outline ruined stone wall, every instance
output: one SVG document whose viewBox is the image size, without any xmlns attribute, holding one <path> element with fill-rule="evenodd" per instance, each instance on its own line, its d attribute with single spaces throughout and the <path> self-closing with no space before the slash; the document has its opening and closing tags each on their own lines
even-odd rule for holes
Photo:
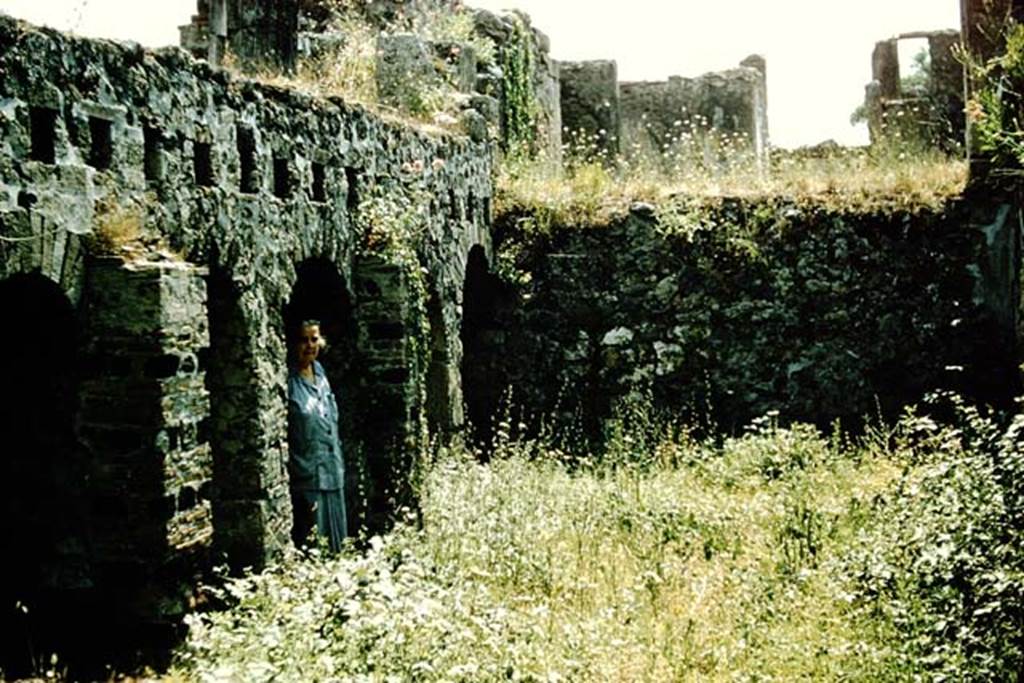
<svg viewBox="0 0 1024 683">
<path fill-rule="evenodd" d="M 865 108 L 872 143 L 899 140 L 924 143 L 929 146 L 953 150 L 962 147 L 965 131 L 963 66 L 956 56 L 956 48 L 960 41 L 960 32 L 953 30 L 928 32 L 908 33 L 877 43 L 872 53 L 872 82 L 866 87 Z M 927 83 L 923 89 L 905 92 L 901 77 L 898 41 L 911 39 L 926 39 L 928 43 L 928 59 L 929 67 Z"/>
<path fill-rule="evenodd" d="M 503 62 L 510 51 L 519 50 L 516 39 L 518 23 L 527 39 L 528 62 L 533 66 L 527 86 L 531 88 L 532 112 L 534 127 L 534 151 L 555 163 L 560 162 L 562 153 L 563 107 L 561 101 L 559 63 L 550 56 L 551 41 L 539 28 L 535 27 L 527 14 L 517 11 L 496 14 L 486 10 L 474 10 L 474 24 L 476 32 L 494 41 L 498 49 L 498 64 L 480 64 L 477 82 L 479 93 L 497 98 L 503 111 L 498 125 L 507 126 L 508 70 Z"/>
<path fill-rule="evenodd" d="M 604 422 L 622 399 L 649 400 L 675 418 L 684 414 L 699 424 L 708 419 L 726 431 L 739 430 L 754 418 L 775 410 L 782 420 L 810 420 L 826 428 L 837 417 L 853 428 L 869 415 L 893 416 L 934 388 L 950 388 L 1008 406 L 1019 386 L 1013 342 L 1000 312 L 1013 291 L 1002 272 L 1015 242 L 999 232 L 1004 222 L 959 200 L 938 211 L 899 212 L 846 210 L 777 200 L 761 201 L 724 200 L 721 204 L 675 212 L 643 205 L 607 227 L 557 228 L 542 234 L 522 233 L 523 215 L 501 216 L 495 233 L 499 253 L 515 264 L 517 276 L 506 280 L 498 300 L 497 331 L 507 340 L 490 358 L 494 384 L 512 387 L 514 410 L 600 438 Z"/>
<path fill-rule="evenodd" d="M 0 279 L 37 271 L 60 286 L 91 330 L 87 350 L 95 360 L 84 388 L 79 437 L 92 450 L 93 478 L 109 492 L 131 489 L 145 478 L 143 498 L 117 497 L 118 529 L 136 528 L 138 535 L 104 532 L 114 546 L 94 543 L 95 563 L 145 553 L 149 575 L 184 553 L 213 550 L 236 566 L 262 566 L 286 547 L 291 520 L 286 471 L 285 346 L 282 310 L 293 294 L 298 266 L 315 258 L 329 264 L 351 297 L 355 344 L 346 363 L 351 375 L 342 378 L 354 429 L 346 456 L 366 459 L 347 466 L 400 477 L 405 450 L 423 439 L 426 292 L 437 291 L 446 347 L 435 353 L 456 377 L 461 360 L 459 307 L 468 251 L 477 244 L 489 252 L 491 161 L 488 146 L 445 134 L 427 134 L 376 117 L 359 108 L 234 78 L 175 49 L 149 53 L 134 46 L 75 39 L 2 17 L 0 26 Z M 359 512 L 366 517 L 402 500 L 394 479 L 370 482 Z M 131 448 L 122 452 L 110 425 L 130 436 Z M 115 261 L 95 257 L 98 235 Z"/>
<path fill-rule="evenodd" d="M 692 160 L 709 156 L 723 160 L 752 157 L 760 162 L 765 159 L 768 143 L 765 61 L 757 56 L 752 56 L 736 69 L 708 74 L 695 78 L 672 77 L 666 82 L 621 83 L 622 148 L 627 156 L 650 156 L 660 154 Z"/>
<path fill-rule="evenodd" d="M 766 68 L 764 58 L 750 56 L 738 69 L 691 78 L 675 76 L 664 82 L 618 82 L 616 64 L 612 61 L 561 63 L 562 123 L 569 153 L 578 158 L 596 157 L 613 160 L 621 155 L 627 158 L 670 159 L 686 164 L 748 159 L 764 162 L 768 146 Z"/>
<path fill-rule="evenodd" d="M 297 34 L 299 26 L 301 0 L 198 0 L 196 14 L 191 17 L 190 23 L 179 27 L 181 45 L 195 56 L 219 64 L 229 47 L 232 54 L 244 61 L 261 66 L 272 65 L 288 69 L 294 66 L 297 54 Z"/>
<path fill-rule="evenodd" d="M 564 138 L 569 156 L 580 159 L 593 157 L 612 163 L 622 151 L 621 142 L 622 130 L 620 93 L 616 62 L 608 60 L 594 60 L 582 62 L 562 62 L 560 66 L 560 83 L 561 115 Z"/>
</svg>

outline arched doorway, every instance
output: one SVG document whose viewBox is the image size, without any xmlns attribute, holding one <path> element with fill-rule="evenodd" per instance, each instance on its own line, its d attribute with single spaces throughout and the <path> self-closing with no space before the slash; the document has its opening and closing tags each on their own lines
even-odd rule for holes
<svg viewBox="0 0 1024 683">
<path fill-rule="evenodd" d="M 66 652 L 80 612 L 74 607 L 91 586 L 88 540 L 88 506 L 85 465 L 73 431 L 78 389 L 79 327 L 74 308 L 59 286 L 39 273 L 13 276 L 0 282 L 0 314 L 7 323 L 6 332 L 0 336 L 0 376 L 4 379 L 0 396 L 0 433 L 3 443 L 0 458 L 0 556 L 3 560 L 5 578 L 0 587 L 0 600 L 3 646 L 0 650 L 0 666 L 7 675 L 31 674 L 32 658 L 44 648 Z"/>
<path fill-rule="evenodd" d="M 493 441 L 495 415 L 499 410 L 506 385 L 500 363 L 504 339 L 497 315 L 501 292 L 500 282 L 490 271 L 486 255 L 482 246 L 477 245 L 469 252 L 463 291 L 461 339 L 463 351 L 461 368 L 462 390 L 466 417 L 476 441 L 485 447 Z"/>
<path fill-rule="evenodd" d="M 296 282 L 282 312 L 283 336 L 289 346 L 292 333 L 301 322 L 308 320 L 319 320 L 321 332 L 327 340 L 327 346 L 320 354 L 319 361 L 323 365 L 338 405 L 340 434 L 346 476 L 345 497 L 350 533 L 361 526 L 365 520 L 368 476 L 354 417 L 355 412 L 358 365 L 356 361 L 356 332 L 350 291 L 336 266 L 328 259 L 314 258 L 302 262 L 296 269 Z M 292 348 L 288 348 L 289 362 Z"/>
</svg>

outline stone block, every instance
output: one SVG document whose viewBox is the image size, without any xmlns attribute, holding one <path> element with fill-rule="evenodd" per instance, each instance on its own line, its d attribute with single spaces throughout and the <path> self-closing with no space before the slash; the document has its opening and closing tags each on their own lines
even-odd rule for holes
<svg viewBox="0 0 1024 683">
<path fill-rule="evenodd" d="M 381 102 L 408 112 L 415 113 L 426 111 L 428 98 L 441 85 L 441 80 L 425 41 L 415 34 L 383 34 L 378 38 L 376 76 L 378 95 Z"/>
<path fill-rule="evenodd" d="M 620 95 L 616 63 L 607 59 L 583 62 L 560 62 L 560 92 L 562 136 L 570 155 L 581 158 L 596 158 L 612 162 L 620 154 L 621 122 Z"/>
</svg>

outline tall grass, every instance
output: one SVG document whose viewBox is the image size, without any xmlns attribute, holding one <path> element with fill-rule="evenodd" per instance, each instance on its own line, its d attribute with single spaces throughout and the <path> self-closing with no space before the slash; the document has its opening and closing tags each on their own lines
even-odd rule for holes
<svg viewBox="0 0 1024 683">
<path fill-rule="evenodd" d="M 295 556 L 272 571 L 231 582 L 222 590 L 232 609 L 192 618 L 189 642 L 179 655 L 177 675 L 202 680 L 547 680 L 606 681 L 825 679 L 865 674 L 884 663 L 884 652 L 866 636 L 834 568 L 846 541 L 855 534 L 873 500 L 899 476 L 899 466 L 882 447 L 854 447 L 802 425 L 783 430 L 767 417 L 745 435 L 717 445 L 695 442 L 683 433 L 668 441 L 623 432 L 613 457 L 601 461 L 573 458 L 535 442 L 501 442 L 487 466 L 459 451 L 444 452 L 426 467 L 421 488 L 422 524 L 402 523 L 386 537 L 370 539 L 368 551 L 332 558 Z"/>
<path fill-rule="evenodd" d="M 819 153 L 773 150 L 768 161 L 759 164 L 751 156 L 738 153 L 724 157 L 722 163 L 709 163 L 701 154 L 698 146 L 671 149 L 659 154 L 633 154 L 610 163 L 605 158 L 585 156 L 564 168 L 543 159 L 506 158 L 497 170 L 495 211 L 505 213 L 528 210 L 555 224 L 573 226 L 602 225 L 624 214 L 634 202 L 663 203 L 681 195 L 693 199 L 728 197 L 783 197 L 827 207 L 862 211 L 937 208 L 963 191 L 967 178 L 967 163 L 940 151 L 911 146 L 881 145 L 871 148 L 832 148 Z"/>
<path fill-rule="evenodd" d="M 390 31 L 412 31 L 430 43 L 449 46 L 470 46 L 479 61 L 488 63 L 494 60 L 495 48 L 493 41 L 474 32 L 472 14 L 464 7 L 453 8 L 425 3 L 423 11 L 394 26 L 373 22 L 361 9 L 344 0 L 327 3 L 331 18 L 323 28 L 336 37 L 334 44 L 318 51 L 314 56 L 299 59 L 294 71 L 286 72 L 277 67 L 254 64 L 243 64 L 229 54 L 224 66 L 267 84 L 294 89 L 320 97 L 341 97 L 348 102 L 360 104 L 384 116 L 423 129 L 435 126 L 446 131 L 456 127 L 460 95 L 443 65 L 437 64 L 438 73 L 435 79 L 412 79 L 404 86 L 418 106 L 397 108 L 382 101 L 378 91 L 377 72 L 378 38 Z"/>
</svg>

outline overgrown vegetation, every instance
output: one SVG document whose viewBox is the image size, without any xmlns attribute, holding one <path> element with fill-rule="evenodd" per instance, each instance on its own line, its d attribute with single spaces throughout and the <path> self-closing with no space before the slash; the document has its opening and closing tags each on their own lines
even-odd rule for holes
<svg viewBox="0 0 1024 683">
<path fill-rule="evenodd" d="M 967 56 L 967 63 L 976 87 L 974 94 L 967 106 L 967 114 L 972 127 L 976 148 L 990 159 L 994 167 L 1002 172 L 1017 176 L 1024 165 L 1024 97 L 1020 87 L 1024 82 L 1024 25 L 1009 20 L 1003 30 L 1005 49 L 1000 55 L 983 62 Z"/>
<path fill-rule="evenodd" d="M 229 582 L 219 594 L 232 608 L 192 618 L 189 642 L 178 657 L 178 675 L 201 680 L 676 680 L 1015 680 L 1022 664 L 1021 480 L 1021 417 L 1006 426 L 958 403 L 946 423 L 911 413 L 891 429 L 876 429 L 857 442 L 800 425 L 782 429 L 770 415 L 753 423 L 745 435 L 719 443 L 695 441 L 688 431 L 639 412 L 621 431 L 604 458 L 570 454 L 535 441 L 511 440 L 507 424 L 488 466 L 459 450 L 444 451 L 426 467 L 421 489 L 422 527 L 410 518 L 386 537 L 369 539 L 367 552 L 333 558 L 296 556 L 269 572 Z"/>
<path fill-rule="evenodd" d="M 781 427 L 774 413 L 757 420 L 738 438 L 707 437 L 642 408 L 609 423 L 602 453 L 576 452 L 542 439 L 515 438 L 505 422 L 486 466 L 463 448 L 444 449 L 419 465 L 415 480 L 420 507 L 386 536 L 363 539 L 340 557 L 296 554 L 266 572 L 228 581 L 210 592 L 227 609 L 191 616 L 189 637 L 172 674 L 188 680 L 867 680 L 1017 680 L 1024 666 L 1023 417 L 1001 420 L 947 396 L 891 426 L 871 429 L 859 440 L 800 424 Z M 519 30 L 517 43 L 497 53 L 503 67 L 505 160 L 498 170 L 497 213 L 528 215 L 530 229 L 547 235 L 553 226 L 593 227 L 609 223 L 638 201 L 657 203 L 660 229 L 692 242 L 709 229 L 699 216 L 720 197 L 787 197 L 828 210 L 875 211 L 939 210 L 963 189 L 967 165 L 942 153 L 891 145 L 861 150 L 817 149 L 756 159 L 740 151 L 708 154 L 704 140 L 683 130 L 655 153 L 559 167 L 526 154 L 536 132 L 528 32 Z M 294 78 L 318 91 L 375 104 L 371 23 L 348 17 L 343 45 Z M 1005 90 L 982 91 L 972 110 L 983 147 L 1016 168 L 1024 161 L 1016 105 Z M 361 204 L 367 248 L 406 255 L 429 203 L 393 205 L 367 199 Z M 764 261 L 754 238 L 733 232 L 721 236 L 707 266 L 717 271 L 738 252 L 750 263 Z M 983 67 L 986 76 L 1012 74 L 1024 63 L 1004 57 Z M 801 355 L 783 363 L 791 376 L 822 361 Z M 823 301 L 839 280 L 799 277 L 823 288 L 808 295 Z M 436 28 L 436 41 L 466 28 L 457 22 Z M 1010 50 L 1024 55 L 1024 33 L 1011 35 Z M 777 214 L 763 217 L 778 228 Z"/>
<path fill-rule="evenodd" d="M 624 161 L 612 167 L 597 161 L 563 168 L 542 160 L 509 159 L 498 169 L 495 210 L 497 214 L 531 212 L 540 217 L 541 225 L 586 226 L 604 225 L 623 215 L 633 202 L 671 203 L 674 197 L 686 197 L 687 202 L 726 196 L 743 198 L 784 197 L 830 209 L 846 209 L 858 211 L 936 209 L 962 192 L 966 181 L 967 163 L 936 151 L 909 152 L 894 146 L 872 148 L 838 148 L 807 152 L 776 150 L 764 168 L 753 161 L 721 167 L 709 167 L 698 154 L 679 153 L 667 169 L 665 157 L 649 160 Z"/>
<path fill-rule="evenodd" d="M 258 80 L 323 96 L 337 96 L 392 115 L 397 115 L 414 125 L 433 124 L 449 128 L 457 123 L 458 91 L 450 70 L 441 58 L 433 60 L 436 71 L 435 77 L 415 79 L 402 84 L 402 106 L 397 109 L 380 96 L 377 77 L 378 59 L 378 41 L 381 35 L 397 32 L 411 32 L 427 41 L 428 47 L 441 46 L 456 52 L 466 45 L 480 63 L 490 64 L 497 58 L 494 42 L 475 31 L 471 11 L 461 6 L 454 8 L 445 3 L 420 2 L 417 13 L 409 15 L 376 15 L 374 4 L 363 0 L 319 0 L 314 3 L 317 28 L 328 36 L 328 41 L 314 50 L 313 56 L 299 59 L 294 73 L 285 73 L 279 69 L 240 64 L 229 56 L 227 67 L 238 70 L 245 69 Z"/>
<path fill-rule="evenodd" d="M 1017 681 L 1024 670 L 1024 488 L 1024 416 L 1017 414 L 1007 425 L 949 395 L 936 398 L 949 418 L 945 422 L 911 413 L 893 434 L 904 473 L 895 485 L 873 503 L 843 565 L 851 591 L 850 598 L 877 641 L 891 643 L 884 649 L 886 666 L 901 679 Z"/>
<path fill-rule="evenodd" d="M 511 40 L 500 47 L 502 77 L 501 115 L 502 123 L 502 147 L 512 158 L 527 158 L 532 156 L 536 135 L 537 106 L 534 83 L 533 36 L 521 17 L 513 13 L 514 31 Z"/>
</svg>

